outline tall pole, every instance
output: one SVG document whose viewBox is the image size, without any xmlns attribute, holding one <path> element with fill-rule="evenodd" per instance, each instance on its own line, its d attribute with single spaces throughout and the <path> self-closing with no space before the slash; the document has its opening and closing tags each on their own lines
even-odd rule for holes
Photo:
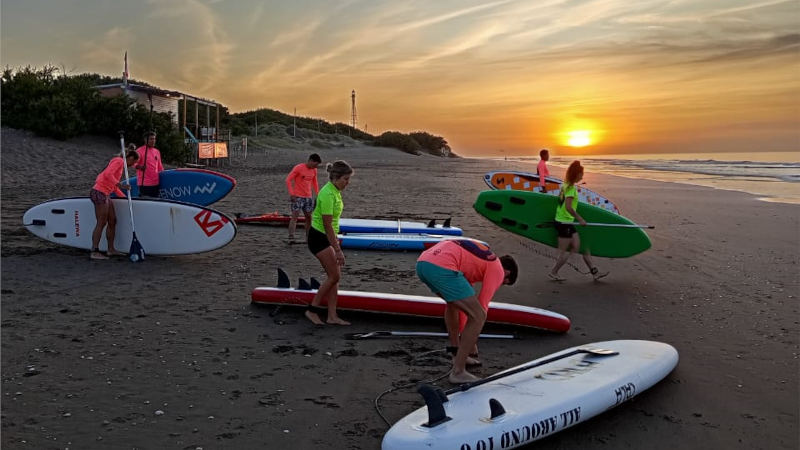
<svg viewBox="0 0 800 450">
<path fill-rule="evenodd" d="M 352 90 L 351 95 L 351 125 L 354 130 L 357 129 L 357 120 L 356 99 L 356 95 L 355 90 Z"/>
<path fill-rule="evenodd" d="M 293 125 L 293 137 L 296 137 L 296 107 L 294 108 Z"/>
</svg>

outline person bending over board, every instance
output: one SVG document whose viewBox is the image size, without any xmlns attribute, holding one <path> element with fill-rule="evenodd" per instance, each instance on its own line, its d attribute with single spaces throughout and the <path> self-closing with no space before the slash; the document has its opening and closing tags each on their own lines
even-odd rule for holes
<svg viewBox="0 0 800 450">
<path fill-rule="evenodd" d="M 139 157 L 140 163 L 136 165 L 137 175 L 137 184 L 139 188 L 139 196 L 160 197 L 160 184 L 159 175 L 163 168 L 160 151 L 155 147 L 156 139 L 156 133 L 153 131 L 145 133 L 144 138 L 145 144 L 137 149 Z"/>
<path fill-rule="evenodd" d="M 114 246 L 116 219 L 115 210 L 109 196 L 114 191 L 120 198 L 125 196 L 120 189 L 130 190 L 130 186 L 126 181 L 120 183 L 120 178 L 123 172 L 123 163 L 132 168 L 140 158 L 136 151 L 127 150 L 124 163 L 121 156 L 114 157 L 97 177 L 94 185 L 90 192 L 90 198 L 95 207 L 96 225 L 92 234 L 92 250 L 89 257 L 94 260 L 108 259 L 108 257 L 99 251 L 99 243 L 105 227 L 108 244 L 107 255 L 111 256 L 123 254 L 116 250 Z"/>
<path fill-rule="evenodd" d="M 348 185 L 354 171 L 347 162 L 340 160 L 327 164 L 326 169 L 329 173 L 330 181 L 319 191 L 315 208 L 314 208 L 308 233 L 307 245 L 312 254 L 317 257 L 326 273 L 326 278 L 319 288 L 311 303 L 305 312 L 305 316 L 314 324 L 320 325 L 324 323 L 319 315 L 327 312 L 327 324 L 350 325 L 350 323 L 340 318 L 336 310 L 339 283 L 341 275 L 341 267 L 346 262 L 338 239 L 339 221 L 343 209 L 342 192 Z M 323 299 L 327 301 L 327 311 L 320 306 Z"/>
<path fill-rule="evenodd" d="M 305 217 L 306 242 L 308 238 L 309 225 L 312 219 L 311 215 L 314 209 L 314 194 L 319 195 L 319 188 L 317 178 L 317 167 L 321 163 L 321 159 L 319 155 L 315 153 L 310 155 L 306 162 L 298 164 L 291 170 L 286 179 L 286 183 L 289 194 L 291 216 L 288 231 L 288 244 L 294 243 L 294 235 L 299 214 L 302 211 Z"/>
<path fill-rule="evenodd" d="M 537 175 L 538 173 L 540 192 L 545 193 L 547 192 L 546 183 L 546 177 L 549 176 L 549 171 L 547 167 L 547 161 L 549 161 L 549 151 L 546 149 L 542 149 L 540 152 L 540 160 L 537 166 Z"/>
<path fill-rule="evenodd" d="M 558 275 L 558 271 L 568 260 L 572 252 L 580 250 L 580 239 L 576 228 L 572 223 L 576 221 L 582 225 L 586 225 L 586 221 L 577 213 L 578 197 L 576 184 L 582 180 L 585 171 L 578 160 L 571 163 L 566 172 L 559 196 L 559 204 L 556 211 L 555 226 L 558 236 L 558 243 L 559 255 L 555 264 L 548 276 L 551 280 L 558 281 L 566 280 Z M 608 275 L 608 271 L 601 271 L 593 264 L 590 254 L 587 250 L 583 255 L 583 259 L 594 279 L 598 280 Z"/>
<path fill-rule="evenodd" d="M 462 383 L 474 381 L 479 378 L 465 370 L 469 355 L 476 347 L 477 341 L 486 319 L 486 310 L 497 289 L 503 284 L 512 285 L 516 280 L 518 273 L 518 267 L 513 257 L 506 255 L 499 258 L 485 244 L 469 239 L 453 239 L 440 242 L 422 253 L 417 261 L 416 270 L 418 277 L 437 295 L 444 299 L 446 303 L 444 318 L 451 346 L 448 350 L 455 353 L 449 379 L 453 383 Z M 466 313 L 467 321 L 459 337 L 459 311 Z M 480 293 L 476 296 L 472 285 L 478 282 L 482 284 Z"/>
</svg>

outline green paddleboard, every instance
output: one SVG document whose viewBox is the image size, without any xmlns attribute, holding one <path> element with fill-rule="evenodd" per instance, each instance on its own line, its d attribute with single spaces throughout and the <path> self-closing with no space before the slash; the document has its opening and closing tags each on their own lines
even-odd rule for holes
<svg viewBox="0 0 800 450">
<path fill-rule="evenodd" d="M 558 248 L 557 233 L 553 225 L 559 198 L 554 196 L 532 192 L 492 190 L 481 192 L 474 205 L 476 211 L 504 229 L 555 248 Z M 650 239 L 642 228 L 628 228 L 576 225 L 581 241 L 581 252 L 589 251 L 593 256 L 613 258 L 630 257 L 651 248 Z M 629 219 L 589 204 L 578 202 L 577 211 L 586 222 L 609 224 L 634 224 Z"/>
</svg>

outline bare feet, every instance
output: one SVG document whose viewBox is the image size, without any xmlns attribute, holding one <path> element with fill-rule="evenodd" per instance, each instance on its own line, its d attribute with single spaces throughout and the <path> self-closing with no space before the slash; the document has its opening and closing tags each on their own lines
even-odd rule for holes
<svg viewBox="0 0 800 450">
<path fill-rule="evenodd" d="M 472 382 L 479 380 L 480 378 L 464 370 L 464 371 L 458 373 L 451 371 L 449 375 L 449 381 L 454 384 L 460 384 Z"/>
<path fill-rule="evenodd" d="M 565 278 L 559 276 L 559 275 L 551 273 L 548 273 L 548 276 L 550 280 L 555 281 L 562 282 L 560 281 L 565 281 Z"/>
<path fill-rule="evenodd" d="M 338 317 L 332 317 L 334 318 L 329 317 L 327 320 L 328 325 L 329 324 L 344 325 L 351 325 L 351 323 L 342 319 Z"/>
<path fill-rule="evenodd" d="M 107 256 L 124 256 L 125 254 L 114 249 L 115 250 L 108 250 L 106 253 Z"/>
<path fill-rule="evenodd" d="M 102 254 L 103 253 L 93 251 L 93 252 L 90 253 L 90 259 L 95 260 L 107 260 L 108 258 L 107 256 Z"/>
<path fill-rule="evenodd" d="M 318 325 L 324 325 L 324 322 L 322 321 L 317 313 L 310 311 L 305 311 L 305 317 L 313 323 L 313 324 Z"/>
<path fill-rule="evenodd" d="M 475 357 L 471 356 L 467 356 L 465 365 L 470 366 L 481 366 L 482 362 L 478 359 Z"/>
</svg>

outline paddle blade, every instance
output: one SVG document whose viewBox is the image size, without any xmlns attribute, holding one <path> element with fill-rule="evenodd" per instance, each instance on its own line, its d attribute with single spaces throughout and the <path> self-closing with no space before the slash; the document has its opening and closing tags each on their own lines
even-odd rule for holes
<svg viewBox="0 0 800 450">
<path fill-rule="evenodd" d="M 133 234 L 131 245 L 129 252 L 129 257 L 132 262 L 139 262 L 145 260 L 145 253 L 143 248 L 138 240 L 138 239 L 134 231 Z"/>
</svg>

